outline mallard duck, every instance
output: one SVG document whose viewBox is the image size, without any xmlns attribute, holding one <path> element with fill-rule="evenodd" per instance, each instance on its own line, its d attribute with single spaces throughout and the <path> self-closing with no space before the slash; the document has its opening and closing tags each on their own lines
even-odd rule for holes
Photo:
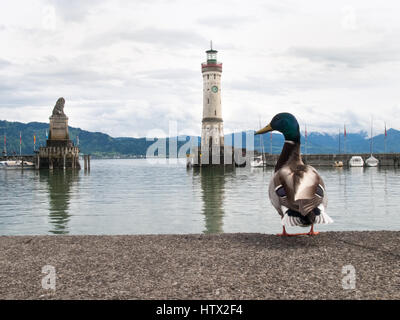
<svg viewBox="0 0 400 320">
<path fill-rule="evenodd" d="M 295 117 L 289 113 L 279 113 L 273 117 L 270 123 L 262 129 L 256 132 L 256 134 L 261 134 L 276 130 L 284 134 L 285 142 L 279 158 L 275 167 L 275 172 L 269 184 L 269 195 L 271 202 L 281 217 L 281 221 L 283 226 L 283 231 L 279 236 L 302 235 L 316 235 L 319 233 L 314 231 L 314 224 L 326 224 L 334 222 L 325 212 L 327 205 L 327 197 L 324 182 L 316 170 L 311 166 L 304 164 L 301 158 L 300 149 L 300 134 L 299 125 Z M 304 227 L 311 226 L 310 232 L 297 234 L 288 234 L 284 226 L 300 226 Z"/>
</svg>

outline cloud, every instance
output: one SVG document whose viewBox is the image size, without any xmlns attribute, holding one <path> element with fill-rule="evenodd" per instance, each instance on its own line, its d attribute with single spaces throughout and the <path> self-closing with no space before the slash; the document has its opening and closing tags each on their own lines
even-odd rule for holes
<svg viewBox="0 0 400 320">
<path fill-rule="evenodd" d="M 172 46 L 180 50 L 183 48 L 198 46 L 207 42 L 207 40 L 199 34 L 193 31 L 176 29 L 163 29 L 152 27 L 147 27 L 147 28 L 127 30 L 120 30 L 120 29 L 100 34 L 97 34 L 84 40 L 82 44 L 86 47 L 97 47 L 97 48 L 111 45 L 122 41 L 129 42 L 133 44 L 144 44 L 153 45 L 166 48 L 171 48 Z"/>
<path fill-rule="evenodd" d="M 288 83 L 284 81 L 277 81 L 277 79 L 269 79 L 262 77 L 250 76 L 242 77 L 238 80 L 233 81 L 225 85 L 227 90 L 235 90 L 249 92 L 251 95 L 251 92 L 256 92 L 264 94 L 273 95 L 284 95 L 287 93 Z"/>
<path fill-rule="evenodd" d="M 8 61 L 0 58 L 0 69 L 3 68 L 10 66 L 12 64 Z"/>
<path fill-rule="evenodd" d="M 20 4 L 5 2 L 0 5 L 0 118 L 24 122 L 35 121 L 47 121 L 56 100 L 62 95 L 66 100 L 66 109 L 71 125 L 94 131 L 102 131 L 115 136 L 144 136 L 151 129 L 168 130 L 168 120 L 177 120 L 180 128 L 191 134 L 200 132 L 203 103 L 203 85 L 200 67 L 211 39 L 224 66 L 221 95 L 225 129 L 236 131 L 257 128 L 259 117 L 266 119 L 283 110 L 291 112 L 314 130 L 333 131 L 344 122 L 349 123 L 349 128 L 368 129 L 371 114 L 380 119 L 390 118 L 392 127 L 400 127 L 400 118 L 392 115 L 400 104 L 398 96 L 400 46 L 396 42 L 400 24 L 395 14 L 399 6 L 396 1 L 387 3 L 384 9 L 377 11 L 372 2 L 361 10 L 357 3 L 352 3 L 356 19 L 347 11 L 342 11 L 343 3 L 326 5 L 318 1 L 310 1 L 300 6 L 294 1 L 273 2 L 269 1 L 209 1 L 195 2 L 189 6 L 183 1 L 149 1 L 101 0 L 95 1 L 37 0 L 34 6 L 31 0 L 21 0 Z M 44 29 L 42 8 L 54 8 L 55 24 L 49 23 Z"/>
<path fill-rule="evenodd" d="M 302 10 L 300 5 L 299 7 L 297 3 L 293 3 L 289 1 L 279 1 L 279 3 L 275 2 L 267 2 L 263 4 L 263 7 L 271 13 L 277 15 L 283 15 L 292 14 L 298 12 Z"/>
<path fill-rule="evenodd" d="M 231 16 L 219 15 L 212 15 L 204 17 L 203 17 L 197 20 L 197 22 L 201 25 L 209 27 L 212 26 L 212 28 L 220 28 L 224 29 L 229 28 L 239 28 L 246 24 L 250 23 L 250 22 L 254 21 L 254 17 L 246 16 L 241 16 L 235 15 Z"/>
<path fill-rule="evenodd" d="M 79 22 L 83 21 L 90 13 L 93 10 L 98 6 L 104 3 L 107 0 L 47 0 L 48 5 L 54 6 L 57 15 L 66 21 Z"/>
<path fill-rule="evenodd" d="M 320 62 L 328 64 L 342 64 L 354 68 L 367 67 L 374 64 L 400 61 L 400 46 L 390 43 L 380 43 L 376 45 L 348 47 L 292 47 L 288 49 L 287 54 L 293 56 L 306 59 L 313 62 Z"/>
</svg>

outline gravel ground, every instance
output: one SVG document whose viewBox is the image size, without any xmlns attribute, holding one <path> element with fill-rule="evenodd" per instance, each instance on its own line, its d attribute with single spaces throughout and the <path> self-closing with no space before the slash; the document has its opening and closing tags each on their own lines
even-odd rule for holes
<svg viewBox="0 0 400 320">
<path fill-rule="evenodd" d="M 263 234 L 178 235 L 82 236 L 34 236 L 0 237 L 0 299 L 7 299 L 400 299 L 400 232 L 379 231 L 375 232 L 326 232 L 314 237 L 305 236 L 286 238 Z M 46 265 L 54 266 L 56 271 L 56 291 L 42 289 L 42 268 Z M 355 289 L 342 289 L 342 268 L 347 265 L 354 265 L 356 276 Z"/>
</svg>

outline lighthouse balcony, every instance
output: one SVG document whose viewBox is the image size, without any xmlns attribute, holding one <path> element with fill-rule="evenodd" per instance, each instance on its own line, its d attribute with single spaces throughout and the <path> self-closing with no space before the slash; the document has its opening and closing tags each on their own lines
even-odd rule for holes
<svg viewBox="0 0 400 320">
<path fill-rule="evenodd" d="M 216 62 L 210 62 L 210 61 L 206 63 L 202 63 L 202 72 L 213 71 L 217 71 L 222 72 L 222 63 Z"/>
</svg>

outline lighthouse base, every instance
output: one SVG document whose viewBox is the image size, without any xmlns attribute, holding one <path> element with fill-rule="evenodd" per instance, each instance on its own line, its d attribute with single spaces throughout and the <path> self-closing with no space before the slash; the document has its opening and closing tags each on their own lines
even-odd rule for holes
<svg viewBox="0 0 400 320">
<path fill-rule="evenodd" d="M 224 166 L 245 167 L 247 163 L 246 150 L 244 149 L 236 149 L 230 146 L 219 146 L 217 147 L 201 147 L 195 150 L 194 154 L 192 156 L 189 160 L 190 162 L 190 166 L 197 167 L 217 167 Z"/>
</svg>

